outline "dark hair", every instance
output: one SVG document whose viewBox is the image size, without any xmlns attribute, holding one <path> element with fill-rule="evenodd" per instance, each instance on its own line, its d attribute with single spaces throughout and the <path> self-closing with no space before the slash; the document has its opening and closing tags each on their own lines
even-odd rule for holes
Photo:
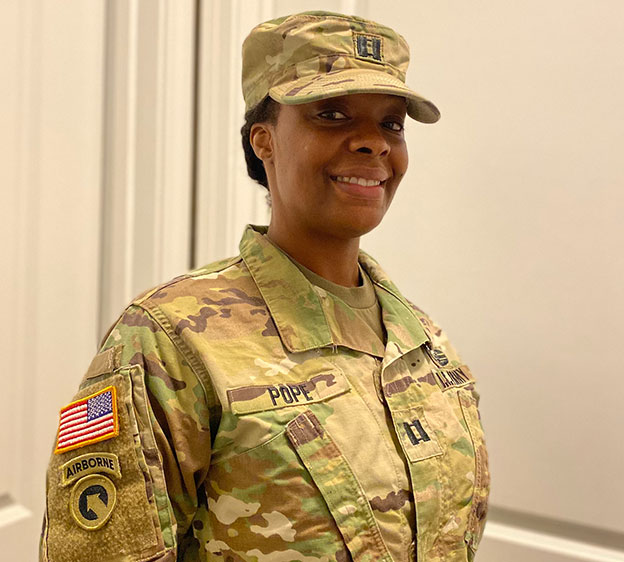
<svg viewBox="0 0 624 562">
<path fill-rule="evenodd" d="M 250 133 L 252 126 L 256 123 L 268 122 L 274 124 L 277 119 L 279 104 L 267 96 L 259 103 L 254 107 L 245 113 L 245 122 L 241 129 L 242 143 L 247 167 L 248 175 L 254 180 L 264 187 L 268 189 L 268 182 L 263 162 L 256 156 L 250 142 Z"/>
</svg>

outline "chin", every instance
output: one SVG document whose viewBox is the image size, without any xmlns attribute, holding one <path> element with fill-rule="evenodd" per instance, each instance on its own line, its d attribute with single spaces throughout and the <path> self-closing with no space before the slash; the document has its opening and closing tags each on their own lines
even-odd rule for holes
<svg viewBox="0 0 624 562">
<path fill-rule="evenodd" d="M 353 215 L 344 220 L 337 229 L 339 232 L 339 237 L 345 239 L 358 238 L 370 232 L 380 224 L 383 218 L 383 215 L 372 215 L 368 214 L 357 215 Z"/>
</svg>

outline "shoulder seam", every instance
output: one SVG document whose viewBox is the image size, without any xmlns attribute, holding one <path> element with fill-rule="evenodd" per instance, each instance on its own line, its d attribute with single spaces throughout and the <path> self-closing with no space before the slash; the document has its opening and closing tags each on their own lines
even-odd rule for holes
<svg viewBox="0 0 624 562">
<path fill-rule="evenodd" d="M 211 378 L 207 370 L 203 365 L 187 346 L 175 333 L 166 316 L 156 306 L 152 306 L 148 301 L 140 304 L 134 303 L 130 306 L 135 306 L 143 311 L 150 316 L 155 323 L 159 325 L 162 330 L 180 353 L 189 364 L 193 372 L 203 388 L 207 403 L 209 408 L 214 405 L 222 406 L 221 405 L 212 387 L 206 389 L 206 382 L 210 382 Z"/>
<path fill-rule="evenodd" d="M 140 306 L 157 292 L 183 280 L 190 278 L 190 274 L 188 273 L 176 277 L 164 283 L 150 289 L 146 291 L 142 294 L 134 298 L 128 306 Z"/>
<path fill-rule="evenodd" d="M 218 261 L 188 272 L 173 278 L 166 282 L 156 286 L 146 291 L 133 299 L 129 305 L 143 306 L 154 294 L 173 285 L 186 280 L 192 280 L 202 275 L 220 272 L 242 260 L 242 256 L 238 255 L 233 257 Z"/>
<path fill-rule="evenodd" d="M 243 259 L 241 255 L 237 255 L 232 257 L 223 259 L 201 267 L 195 269 L 187 274 L 187 277 L 192 278 L 203 275 L 213 273 L 220 272 L 232 266 L 239 262 Z"/>
</svg>

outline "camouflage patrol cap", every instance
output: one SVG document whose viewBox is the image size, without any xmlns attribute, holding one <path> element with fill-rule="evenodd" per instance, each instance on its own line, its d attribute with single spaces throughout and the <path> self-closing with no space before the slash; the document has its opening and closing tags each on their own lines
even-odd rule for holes
<svg viewBox="0 0 624 562">
<path fill-rule="evenodd" d="M 435 105 L 405 86 L 405 75 L 409 62 L 409 47 L 404 38 L 388 27 L 357 17 L 328 12 L 314 11 L 279 18 L 260 24 L 253 29 L 243 43 L 242 87 L 247 111 L 255 106 L 267 96 L 282 104 L 295 105 L 348 94 L 365 93 L 383 93 L 405 97 L 408 103 L 408 115 L 418 121 L 425 123 L 435 123 L 441 115 Z"/>
</svg>

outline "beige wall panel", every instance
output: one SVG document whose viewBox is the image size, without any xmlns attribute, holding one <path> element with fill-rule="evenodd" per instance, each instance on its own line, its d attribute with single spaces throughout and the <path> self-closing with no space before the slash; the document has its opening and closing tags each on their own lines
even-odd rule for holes
<svg viewBox="0 0 624 562">
<path fill-rule="evenodd" d="M 522 562 L 526 561 L 535 562 L 620 562 L 624 561 L 624 555 L 623 551 L 618 551 L 593 544 L 587 544 L 567 539 L 563 539 L 539 533 L 520 531 L 512 527 L 506 528 L 495 523 L 489 521 L 487 539 L 482 542 L 478 554 L 478 562 Z"/>
<path fill-rule="evenodd" d="M 408 82 L 440 105 L 443 119 L 435 126 L 408 124 L 411 168 L 382 227 L 363 240 L 363 246 L 379 259 L 402 289 L 444 326 L 480 380 L 482 411 L 491 455 L 494 505 L 624 533 L 624 484 L 621 477 L 624 455 L 622 396 L 624 385 L 616 359 L 624 333 L 623 251 L 624 165 L 624 59 L 621 55 L 624 32 L 624 7 L 620 1 L 530 1 L 521 3 L 398 2 L 370 5 L 370 16 L 397 27 L 411 44 L 413 62 Z"/>
<path fill-rule="evenodd" d="M 191 222 L 193 167 L 195 28 L 195 2 L 191 0 L 109 0 L 106 4 L 105 130 L 103 192 L 102 297 L 100 305 L 99 335 L 104 334 L 130 300 L 139 293 L 188 270 L 191 259 Z"/>
<path fill-rule="evenodd" d="M 2 293 L 6 296 L 4 305 L 5 323 L 0 340 L 3 369 L 3 400 L 0 418 L 3 433 L 0 514 L 0 541 L 5 559 L 34 561 L 44 505 L 44 474 L 56 431 L 59 407 L 70 399 L 95 347 L 98 303 L 102 116 L 103 2 L 25 0 L 1 3 L 0 13 L 4 77 L 0 100 L 7 116 L 0 129 L 3 206 L 0 215 L 2 227 Z"/>
</svg>

